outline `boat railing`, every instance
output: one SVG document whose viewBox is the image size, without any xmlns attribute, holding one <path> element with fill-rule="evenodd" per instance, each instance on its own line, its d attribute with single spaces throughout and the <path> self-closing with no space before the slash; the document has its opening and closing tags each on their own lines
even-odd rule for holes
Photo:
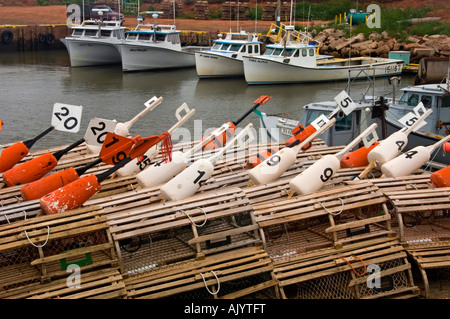
<svg viewBox="0 0 450 319">
<path fill-rule="evenodd" d="M 285 35 L 288 31 L 286 27 L 286 25 L 282 24 L 281 23 L 279 27 L 277 24 L 272 23 L 267 34 L 266 35 L 267 37 L 271 37 L 271 36 L 274 31 L 276 35 L 274 39 L 278 43 Z M 296 30 L 292 30 L 294 31 L 289 31 L 289 36 L 293 38 L 295 40 L 294 41 L 303 43 L 308 44 L 312 39 L 306 33 Z"/>
</svg>

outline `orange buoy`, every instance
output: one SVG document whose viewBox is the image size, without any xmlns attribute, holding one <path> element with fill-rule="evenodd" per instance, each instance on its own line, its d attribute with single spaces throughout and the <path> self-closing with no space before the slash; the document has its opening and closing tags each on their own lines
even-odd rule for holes
<svg viewBox="0 0 450 319">
<path fill-rule="evenodd" d="M 48 176 L 46 176 L 40 179 L 23 186 L 21 189 L 22 198 L 26 201 L 40 198 L 47 194 L 76 180 L 90 168 L 102 162 L 102 158 L 100 158 L 82 167 L 76 169 L 72 168 L 57 172 Z"/>
<path fill-rule="evenodd" d="M 222 148 L 227 142 L 234 134 L 236 130 L 236 127 L 234 123 L 230 122 L 226 122 L 220 127 L 213 131 L 211 134 L 214 134 L 215 136 L 211 141 L 204 145 L 202 149 L 205 150 L 212 150 L 220 148 Z"/>
<path fill-rule="evenodd" d="M 34 138 L 23 142 L 18 142 L 0 151 L 0 173 L 4 172 L 10 169 L 26 156 L 31 148 L 36 142 L 38 140 L 50 132 L 54 129 L 54 127 L 50 127 L 40 134 Z"/>
<path fill-rule="evenodd" d="M 346 155 L 342 158 L 340 162 L 341 164 L 341 168 L 350 168 L 367 166 L 369 163 L 367 157 L 368 153 L 376 146 L 380 143 L 376 141 L 368 148 L 364 146 Z"/>
<path fill-rule="evenodd" d="M 446 166 L 448 167 L 444 168 L 432 173 L 430 176 L 431 183 L 436 187 L 450 187 L 450 166 Z"/>
<path fill-rule="evenodd" d="M 3 181 L 7 187 L 28 183 L 39 179 L 45 175 L 53 169 L 57 164 L 57 160 L 54 155 L 50 153 L 46 153 L 31 160 L 16 166 L 10 169 L 3 173 Z"/>
<path fill-rule="evenodd" d="M 4 172 L 10 169 L 21 160 L 29 153 L 29 150 L 27 146 L 22 142 L 18 142 L 2 150 L 0 154 L 0 172 Z"/>
<path fill-rule="evenodd" d="M 100 182 L 98 180 L 96 175 L 90 174 L 74 181 L 44 196 L 40 200 L 40 205 L 45 214 L 49 215 L 59 213 L 80 207 L 85 202 L 96 193 L 100 190 L 101 186 Z"/>
<path fill-rule="evenodd" d="M 66 153 L 83 142 L 85 139 L 81 139 L 62 150 L 55 152 L 54 154 L 50 153 L 46 153 L 40 156 L 34 158 L 26 162 L 16 166 L 10 169 L 3 173 L 3 180 L 6 186 L 19 185 L 32 182 L 38 180 L 52 170 L 57 164 L 59 159 Z"/>
<path fill-rule="evenodd" d="M 315 132 L 318 130 L 311 124 L 304 128 L 301 124 L 292 130 L 293 136 L 286 141 L 286 146 L 288 146 L 292 144 L 292 143 L 296 143 L 297 141 L 301 142 L 303 141 Z M 302 149 L 306 150 L 312 146 L 312 143 L 308 143 L 310 144 Z"/>
<path fill-rule="evenodd" d="M 443 146 L 444 151 L 446 152 L 450 152 L 450 142 L 446 142 Z"/>
<path fill-rule="evenodd" d="M 279 149 L 275 147 L 265 150 L 262 151 L 255 156 L 250 157 L 246 164 L 247 169 L 251 169 L 255 167 L 271 156 L 279 151 Z"/>
</svg>

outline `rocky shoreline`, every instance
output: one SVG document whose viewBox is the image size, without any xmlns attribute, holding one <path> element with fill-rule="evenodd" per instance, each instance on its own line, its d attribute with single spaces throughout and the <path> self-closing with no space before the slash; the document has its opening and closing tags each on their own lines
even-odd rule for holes
<svg viewBox="0 0 450 319">
<path fill-rule="evenodd" d="M 418 63 L 421 58 L 428 57 L 444 57 L 448 58 L 450 54 L 450 37 L 444 34 L 440 35 L 409 36 L 405 42 L 401 42 L 396 39 L 391 37 L 385 32 L 380 33 L 374 32 L 367 37 L 362 33 L 357 34 L 347 39 L 343 30 L 337 30 L 332 28 L 328 28 L 320 32 L 316 35 L 312 34 L 314 40 L 320 43 L 320 47 L 319 51 L 321 54 L 332 55 L 336 57 L 361 56 L 365 56 L 388 57 L 389 51 L 410 51 L 410 63 Z"/>
</svg>

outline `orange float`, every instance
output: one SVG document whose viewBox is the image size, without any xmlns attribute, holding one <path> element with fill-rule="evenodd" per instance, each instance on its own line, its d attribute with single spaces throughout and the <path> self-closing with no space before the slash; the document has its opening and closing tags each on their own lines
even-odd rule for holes
<svg viewBox="0 0 450 319">
<path fill-rule="evenodd" d="M 448 166 L 435 172 L 433 172 L 430 176 L 430 180 L 432 184 L 436 187 L 450 187 L 450 166 Z"/>
<path fill-rule="evenodd" d="M 364 146 L 346 155 L 342 158 L 340 162 L 341 168 L 346 168 L 363 167 L 368 165 L 369 163 L 367 157 L 368 153 L 375 147 L 380 143 L 376 141 L 368 148 Z"/>
</svg>

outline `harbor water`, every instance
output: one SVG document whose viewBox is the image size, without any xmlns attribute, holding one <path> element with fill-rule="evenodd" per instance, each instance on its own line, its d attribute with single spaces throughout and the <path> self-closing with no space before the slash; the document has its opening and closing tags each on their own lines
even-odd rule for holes
<svg viewBox="0 0 450 319">
<path fill-rule="evenodd" d="M 0 53 L 0 120 L 4 123 L 0 135 L 0 145 L 33 138 L 50 127 L 54 102 L 83 106 L 81 127 L 78 133 L 54 131 L 41 139 L 33 147 L 33 151 L 71 143 L 83 137 L 91 118 L 114 119 L 120 122 L 125 122 L 131 119 L 145 107 L 144 103 L 154 96 L 163 98 L 163 102 L 155 109 L 146 115 L 132 126 L 130 134 L 143 136 L 158 135 L 167 130 L 176 123 L 175 110 L 185 102 L 190 109 L 196 109 L 196 113 L 183 127 L 183 133 L 173 135 L 173 143 L 186 142 L 186 132 L 190 132 L 192 141 L 199 139 L 204 132 L 208 132 L 228 121 L 235 121 L 253 106 L 253 102 L 261 95 L 268 95 L 273 98 L 266 104 L 259 107 L 261 111 L 270 114 L 287 114 L 295 119 L 300 117 L 304 105 L 308 103 L 330 100 L 347 87 L 347 81 L 311 84 L 269 85 L 248 85 L 243 78 L 219 79 L 198 79 L 195 68 L 126 73 L 122 72 L 121 65 L 94 67 L 71 68 L 67 50 Z M 363 93 L 392 97 L 393 89 L 387 78 L 377 78 L 372 90 L 367 79 L 354 81 L 349 92 L 354 100 L 360 99 Z M 259 121 L 256 114 L 250 114 L 239 126 L 243 126 L 251 122 L 259 129 Z M 403 75 L 398 89 L 414 83 L 414 77 L 409 75 Z M 395 95 L 399 98 L 399 90 Z"/>
</svg>

